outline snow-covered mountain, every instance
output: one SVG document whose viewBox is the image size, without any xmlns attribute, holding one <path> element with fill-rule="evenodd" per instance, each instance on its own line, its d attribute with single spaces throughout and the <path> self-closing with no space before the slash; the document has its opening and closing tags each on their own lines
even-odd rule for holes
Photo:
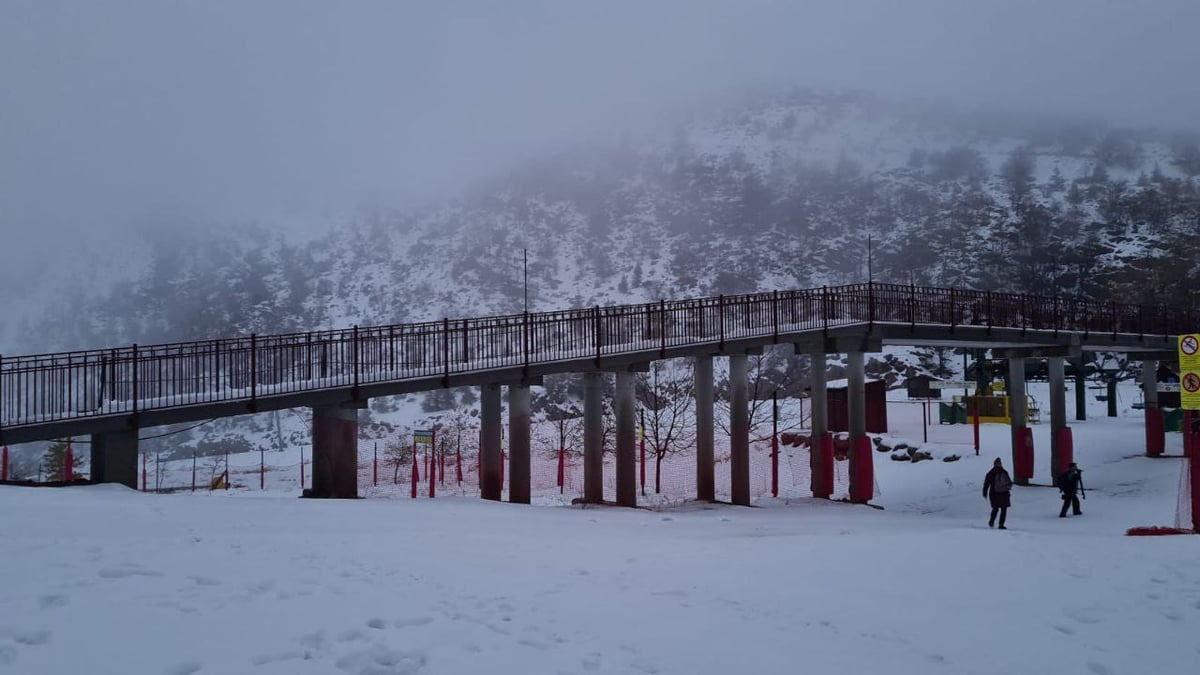
<svg viewBox="0 0 1200 675">
<path fill-rule="evenodd" d="M 876 280 L 1042 292 L 1187 304 L 1200 300 L 1194 280 L 1200 273 L 1200 145 L 1196 136 L 1111 128 L 1095 124 L 1015 120 L 924 105 L 899 104 L 856 93 L 796 90 L 695 118 L 666 131 L 603 145 L 582 145 L 533 161 L 467 190 L 455 201 L 401 213 L 374 213 L 303 245 L 256 229 L 194 230 L 184 238 L 162 237 L 147 243 L 145 272 L 88 301 L 64 301 L 15 337 L 4 353 L 190 339 L 515 312 L 524 306 L 523 254 L 527 249 L 529 308 L 538 310 L 861 281 L 867 278 L 867 238 L 873 238 L 872 274 Z M 934 359 L 900 354 L 885 368 L 930 367 Z"/>
</svg>

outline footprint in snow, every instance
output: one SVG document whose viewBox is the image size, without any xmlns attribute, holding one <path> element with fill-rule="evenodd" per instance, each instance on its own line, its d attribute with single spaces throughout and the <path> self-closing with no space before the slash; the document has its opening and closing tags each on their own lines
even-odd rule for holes
<svg viewBox="0 0 1200 675">
<path fill-rule="evenodd" d="M 193 661 L 188 661 L 173 666 L 165 671 L 165 675 L 191 675 L 202 669 L 203 665 L 202 663 Z"/>
<path fill-rule="evenodd" d="M 106 568 L 99 570 L 98 576 L 105 579 L 119 579 L 137 576 L 154 577 L 161 577 L 164 575 L 160 572 L 134 567 L 126 567 L 122 568 Z"/>
<path fill-rule="evenodd" d="M 45 644 L 50 640 L 52 633 L 47 629 L 44 628 L 36 630 L 14 633 L 13 640 L 18 643 L 30 646 L 37 646 Z"/>
<path fill-rule="evenodd" d="M 66 605 L 68 600 L 68 596 L 63 594 L 52 594 L 42 596 L 39 601 L 39 604 L 42 609 L 53 609 L 62 607 Z"/>
</svg>

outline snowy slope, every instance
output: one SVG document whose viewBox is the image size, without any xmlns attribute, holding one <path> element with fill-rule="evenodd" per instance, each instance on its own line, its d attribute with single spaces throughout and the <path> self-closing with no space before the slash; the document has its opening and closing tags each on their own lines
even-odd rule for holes
<svg viewBox="0 0 1200 675">
<path fill-rule="evenodd" d="M 105 673 L 572 673 L 884 672 L 889 673 L 1189 673 L 1200 654 L 1191 637 L 1200 618 L 1200 537 L 1129 538 L 1122 535 L 1128 526 L 1172 523 L 1180 460 L 1139 458 L 1141 431 L 1136 416 L 1074 423 L 1088 494 L 1082 517 L 1059 520 L 1054 490 L 1017 487 L 1007 532 L 989 530 L 979 483 L 994 454 L 1005 455 L 1007 427 L 985 425 L 984 454 L 954 463 L 877 463 L 884 510 L 804 499 L 764 500 L 755 508 L 693 506 L 663 511 L 524 507 L 466 498 L 329 502 L 296 500 L 291 492 L 142 495 L 118 488 L 0 489 L 0 607 L 0 671 L 33 675 L 74 672 Z M 1178 438 L 1172 434 L 1167 452 L 1179 454 Z"/>
</svg>

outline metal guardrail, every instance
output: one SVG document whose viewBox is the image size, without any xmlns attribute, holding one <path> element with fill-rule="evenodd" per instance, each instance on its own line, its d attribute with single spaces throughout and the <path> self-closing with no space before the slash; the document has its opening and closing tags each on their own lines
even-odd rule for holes
<svg viewBox="0 0 1200 675">
<path fill-rule="evenodd" d="M 1198 315 L 1193 311 L 1017 294 L 874 283 L 604 307 L 275 335 L 254 335 L 224 339 L 9 357 L 0 357 L 0 429 L 91 417 L 138 413 L 149 410 L 235 401 L 253 402 L 260 397 L 440 376 L 446 381 L 452 374 L 560 361 L 657 350 L 664 357 L 669 348 L 725 342 L 865 322 L 980 326 L 1131 335 L 1175 335 L 1193 329 Z"/>
</svg>

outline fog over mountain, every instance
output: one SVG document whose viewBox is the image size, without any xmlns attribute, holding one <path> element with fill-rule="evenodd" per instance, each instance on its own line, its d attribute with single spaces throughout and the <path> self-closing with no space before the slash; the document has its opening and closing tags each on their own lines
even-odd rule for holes
<svg viewBox="0 0 1200 675">
<path fill-rule="evenodd" d="M 657 2 L 403 2 L 108 3 L 7 0 L 0 8 L 0 223 L 4 233 L 0 270 L 6 288 L 29 288 L 69 273 L 88 279 L 120 273 L 106 260 L 131 257 L 126 246 L 151 230 L 249 224 L 308 236 L 343 224 L 367 209 L 410 209 L 563 145 L 659 128 L 679 118 L 730 104 L 749 91 L 776 91 L 796 85 L 867 90 L 895 99 L 945 100 L 963 109 L 1102 120 L 1118 126 L 1194 127 L 1200 116 L 1200 92 L 1190 84 L 1200 52 L 1190 31 L 1200 22 L 1200 5 L 1184 0 L 1127 3 L 1084 0 L 959 2 L 954 0 L 807 2 L 672 0 Z M 45 274 L 52 258 L 68 268 Z"/>
<path fill-rule="evenodd" d="M 527 249 L 530 307 L 535 310 L 864 281 L 867 237 L 872 237 L 874 279 L 1152 302 L 1196 303 L 1200 265 L 1200 91 L 1190 85 L 1200 51 L 1189 32 L 1200 20 L 1195 3 L 870 1 L 844 2 L 374 3 L 51 3 L 11 0 L 0 6 L 0 223 L 0 354 L 388 323 L 520 311 L 524 301 L 523 254 Z M 303 414 L 222 421 L 171 439 L 168 452 L 213 451 L 306 442 Z M 945 354 L 891 351 L 869 362 L 871 373 L 890 379 L 943 368 Z M 798 382 L 799 359 L 770 357 L 760 370 L 786 389 Z M 408 402 L 431 414 L 469 403 L 470 392 L 439 392 Z M 411 416 L 382 398 L 370 412 L 385 427 Z M 570 388 L 552 384 L 545 396 L 570 398 Z"/>
</svg>

